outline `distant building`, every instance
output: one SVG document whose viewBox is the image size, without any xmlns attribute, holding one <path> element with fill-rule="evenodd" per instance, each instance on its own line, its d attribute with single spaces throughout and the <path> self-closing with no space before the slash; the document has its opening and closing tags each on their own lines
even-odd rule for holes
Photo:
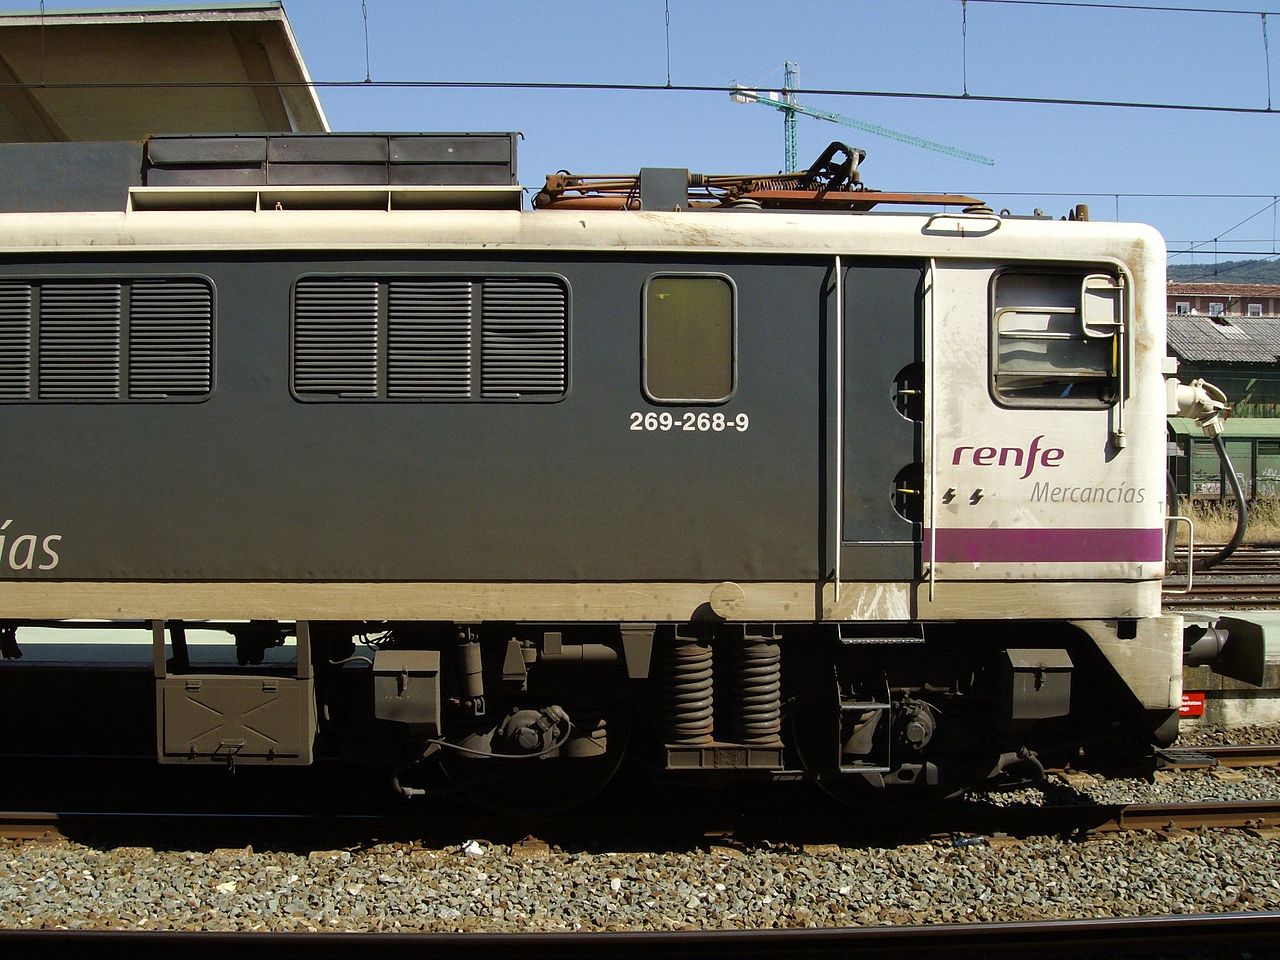
<svg viewBox="0 0 1280 960">
<path fill-rule="evenodd" d="M 1235 416 L 1260 417 L 1280 417 L 1280 317 L 1218 313 L 1213 315 L 1195 312 L 1169 313 L 1168 320 L 1168 352 L 1179 360 L 1178 378 L 1184 382 L 1197 378 L 1207 379 L 1223 389 L 1230 399 Z"/>
<path fill-rule="evenodd" d="M 1167 311 L 1171 314 L 1197 314 L 1209 316 L 1273 317 L 1280 316 L 1280 284 L 1242 284 L 1219 282 L 1168 282 L 1167 287 Z"/>
</svg>

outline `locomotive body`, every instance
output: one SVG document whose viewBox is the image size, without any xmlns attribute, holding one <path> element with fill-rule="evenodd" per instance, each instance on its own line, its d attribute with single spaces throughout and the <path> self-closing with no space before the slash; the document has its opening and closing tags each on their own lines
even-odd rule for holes
<svg viewBox="0 0 1280 960">
<path fill-rule="evenodd" d="M 1164 243 L 1146 226 L 962 213 L 839 213 L 793 209 L 472 209 L 478 197 L 397 204 L 396 188 L 366 191 L 354 205 L 316 188 L 256 190 L 247 209 L 227 191 L 139 188 L 126 212 L 0 213 L 0 430 L 12 451 L 1 481 L 0 613 L 10 622 L 80 618 L 147 621 L 155 626 L 159 757 L 170 762 L 307 762 L 317 733 L 369 744 L 390 768 L 442 756 L 463 779 L 480 767 L 508 767 L 518 783 L 602 779 L 637 731 L 666 768 L 749 776 L 812 776 L 827 784 L 956 786 L 1026 773 L 1051 759 L 1110 756 L 1173 735 L 1181 691 L 1182 619 L 1160 614 L 1165 538 Z M 195 674 L 185 657 L 184 622 L 230 621 L 245 668 L 239 675 Z M 296 632 L 297 669 L 267 683 L 260 652 Z M 351 654 L 360 637 L 374 640 L 367 662 Z"/>
</svg>

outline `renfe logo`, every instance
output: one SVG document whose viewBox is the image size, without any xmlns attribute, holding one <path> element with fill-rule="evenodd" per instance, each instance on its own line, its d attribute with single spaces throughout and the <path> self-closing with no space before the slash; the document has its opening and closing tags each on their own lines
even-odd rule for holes
<svg viewBox="0 0 1280 960">
<path fill-rule="evenodd" d="M 1025 450 L 1019 447 L 989 447 L 958 446 L 954 449 L 952 461 L 953 465 L 960 465 L 963 459 L 969 459 L 974 466 L 1005 466 L 1026 467 L 1019 479 L 1027 479 L 1038 464 L 1047 468 L 1059 467 L 1065 455 L 1064 449 L 1051 447 L 1041 449 L 1040 442 L 1044 439 L 1044 435 L 1037 435 Z M 971 455 L 966 458 L 965 451 L 971 451 Z"/>
</svg>

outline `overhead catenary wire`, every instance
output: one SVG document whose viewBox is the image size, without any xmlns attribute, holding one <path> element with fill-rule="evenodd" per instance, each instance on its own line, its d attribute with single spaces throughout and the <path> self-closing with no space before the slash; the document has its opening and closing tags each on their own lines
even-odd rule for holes
<svg viewBox="0 0 1280 960">
<path fill-rule="evenodd" d="M 1241 16 L 1259 17 L 1261 21 L 1263 54 L 1266 77 L 1266 111 L 1272 111 L 1272 92 L 1267 17 L 1279 12 L 1255 9 L 1226 9 L 1206 7 L 1185 7 L 1162 4 L 1122 3 L 1094 3 L 1077 0 L 959 0 L 962 11 L 962 54 L 963 98 L 969 98 L 967 83 L 967 12 L 969 3 L 1010 6 L 1022 6 L 1044 8 L 1067 8 L 1076 10 L 1141 12 L 1147 13 Z"/>
<path fill-rule="evenodd" d="M 1210 243 L 1215 245 L 1215 256 L 1220 252 L 1216 246 L 1219 240 L 1224 238 L 1233 231 L 1270 210 L 1274 209 L 1279 201 L 1274 196 L 1268 204 L 1221 232 L 1211 239 L 1193 245 L 1185 251 L 1180 253 L 1189 253 Z"/>
<path fill-rule="evenodd" d="M 1237 270 L 1243 270 L 1258 264 L 1267 264 L 1280 258 L 1280 253 L 1257 253 L 1252 260 L 1229 260 L 1217 266 L 1216 271 L 1221 274 L 1228 273 L 1233 273 Z M 1182 268 L 1192 268 L 1192 266 L 1210 266 L 1210 264 L 1196 264 L 1170 264 Z M 1232 251 L 1221 251 L 1228 253 Z"/>
<path fill-rule="evenodd" d="M 1271 259 L 1272 255 L 1266 251 L 1239 249 L 1218 249 L 1216 254 L 1227 256 L 1246 256 L 1258 259 Z M 1195 253 L 1204 253 L 1201 247 L 1167 251 L 1167 257 L 1189 256 Z"/>
<path fill-rule="evenodd" d="M 1220 240 L 1233 230 L 1270 209 L 1272 213 L 1272 235 L 1268 237 L 1246 238 L 1231 238 L 1233 245 L 1250 244 L 1269 245 L 1272 253 L 1276 253 L 1279 239 L 1277 211 L 1280 206 L 1280 196 L 1270 193 L 1191 192 L 1126 192 L 1083 190 L 1042 190 L 1004 191 L 958 188 L 952 192 L 984 197 L 988 199 L 1007 198 L 1059 198 L 1082 199 L 1097 198 L 1116 199 L 1170 199 L 1203 200 L 1208 199 L 1263 200 L 1269 201 L 1262 209 L 1217 235 L 1216 239 Z M 1168 249 L 1167 254 L 1169 258 L 1189 255 L 1214 242 L 1213 237 L 1202 239 L 1166 239 L 1166 243 L 1180 249 Z M 1268 250 L 1246 249 L 1219 249 L 1218 254 L 1247 256 L 1261 258 L 1268 254 Z"/>
<path fill-rule="evenodd" d="M 1092 3 L 1079 0 L 957 0 L 962 3 L 1020 6 L 1069 8 L 1100 10 L 1121 10 L 1150 12 L 1256 16 L 1278 12 L 1253 9 L 1230 9 L 1203 7 L 1187 7 L 1156 4 L 1126 3 Z"/>
<path fill-rule="evenodd" d="M 0 83 L 0 91 L 43 90 L 104 90 L 317 88 L 428 89 L 581 92 L 699 93 L 726 95 L 735 91 L 730 84 L 660 84 L 635 82 L 420 80 L 209 81 L 157 81 L 79 81 L 48 83 L 18 82 Z M 920 91 L 870 90 L 846 88 L 795 88 L 795 94 L 848 98 L 999 103 L 1015 105 L 1068 106 L 1259 115 L 1275 115 L 1280 112 L 1267 107 L 1167 102 L 968 94 Z"/>
</svg>

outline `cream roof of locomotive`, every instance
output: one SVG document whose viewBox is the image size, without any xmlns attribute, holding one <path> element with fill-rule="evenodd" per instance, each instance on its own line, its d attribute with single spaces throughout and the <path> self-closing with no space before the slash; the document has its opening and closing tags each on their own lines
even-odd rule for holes
<svg viewBox="0 0 1280 960">
<path fill-rule="evenodd" d="M 282 249 L 305 250 L 447 250 L 678 251 L 812 255 L 901 255 L 954 258 L 1112 261 L 1138 273 L 1160 269 L 1159 284 L 1163 294 L 1164 241 L 1154 229 L 1140 224 L 1035 220 L 975 220 L 947 214 L 820 214 L 800 212 L 654 212 L 414 210 L 266 210 L 136 211 L 125 213 L 17 213 L 0 215 L 0 249 L 11 252 L 84 251 L 105 249 L 159 250 Z"/>
</svg>

